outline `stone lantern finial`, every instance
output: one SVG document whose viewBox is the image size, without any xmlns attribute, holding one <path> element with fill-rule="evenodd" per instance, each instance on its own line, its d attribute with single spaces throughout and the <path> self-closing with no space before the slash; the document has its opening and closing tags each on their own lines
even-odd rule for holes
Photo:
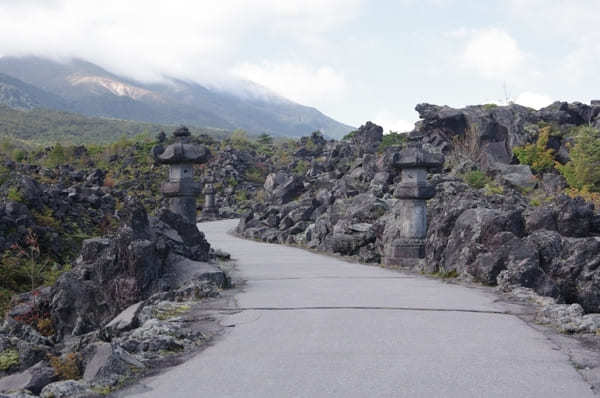
<svg viewBox="0 0 600 398">
<path fill-rule="evenodd" d="M 161 146 L 156 146 L 152 150 L 155 161 L 160 164 L 168 164 L 170 167 L 168 181 L 162 184 L 161 190 L 165 196 L 169 198 L 169 206 L 171 211 L 180 215 L 187 221 L 194 224 L 196 223 L 196 198 L 201 192 L 201 185 L 193 180 L 193 164 L 201 164 L 206 162 L 211 154 L 206 147 L 200 145 L 188 143 L 190 132 L 186 127 L 182 126 L 173 132 L 176 141 L 165 148 Z"/>
<path fill-rule="evenodd" d="M 428 152 L 423 149 L 421 135 L 409 135 L 407 147 L 393 155 L 393 166 L 401 170 L 401 181 L 394 190 L 394 196 L 399 199 L 393 210 L 395 221 L 386 227 L 388 237 L 395 237 L 390 241 L 386 242 L 384 249 L 384 263 L 389 265 L 412 266 L 421 258 L 425 257 L 425 240 L 427 232 L 426 200 L 431 199 L 435 194 L 435 187 L 427 182 L 427 169 L 440 167 L 443 163 L 444 159 L 443 155 Z"/>
</svg>

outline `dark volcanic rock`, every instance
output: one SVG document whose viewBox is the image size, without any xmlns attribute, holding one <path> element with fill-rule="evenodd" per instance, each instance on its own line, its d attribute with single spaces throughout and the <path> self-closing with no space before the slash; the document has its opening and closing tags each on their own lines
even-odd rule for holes
<svg viewBox="0 0 600 398">
<path fill-rule="evenodd" d="M 351 138 L 351 142 L 358 150 L 359 157 L 365 153 L 375 153 L 381 143 L 383 136 L 383 129 L 379 126 L 369 121 L 354 132 Z"/>
<path fill-rule="evenodd" d="M 162 289 L 161 278 L 169 264 L 170 253 L 177 254 L 199 260 L 207 260 L 210 248 L 203 235 L 194 225 L 185 223 L 181 217 L 166 210 L 161 210 L 159 217 L 150 222 L 143 207 L 139 203 L 133 202 L 122 213 L 127 222 L 113 237 L 89 239 L 85 241 L 78 261 L 73 271 L 67 272 L 60 277 L 53 289 L 50 311 L 58 336 L 63 336 L 70 333 L 80 335 L 99 328 L 129 306 Z"/>
</svg>

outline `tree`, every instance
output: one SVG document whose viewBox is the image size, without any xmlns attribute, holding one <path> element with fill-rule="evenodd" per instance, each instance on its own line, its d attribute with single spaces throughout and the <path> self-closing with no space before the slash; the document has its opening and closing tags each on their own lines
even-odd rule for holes
<svg viewBox="0 0 600 398">
<path fill-rule="evenodd" d="M 272 145 L 273 141 L 273 138 L 269 135 L 265 133 L 264 133 L 260 135 L 259 136 L 257 140 L 258 144 L 265 146 Z"/>
<path fill-rule="evenodd" d="M 576 131 L 574 144 L 569 151 L 570 161 L 564 165 L 557 164 L 557 167 L 566 180 L 570 187 L 591 192 L 600 192 L 600 130 L 587 126 L 581 126 Z"/>
<path fill-rule="evenodd" d="M 529 144 L 522 147 L 515 147 L 513 151 L 519 160 L 520 163 L 530 165 L 532 170 L 536 173 L 550 172 L 554 167 L 555 163 L 553 154 L 555 150 L 546 148 L 547 147 L 552 126 L 545 126 L 540 129 L 539 136 L 535 143 Z"/>
</svg>

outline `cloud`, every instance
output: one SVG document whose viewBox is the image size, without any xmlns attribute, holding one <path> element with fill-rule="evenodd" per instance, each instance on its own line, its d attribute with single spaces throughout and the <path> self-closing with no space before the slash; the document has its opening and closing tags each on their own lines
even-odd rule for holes
<svg viewBox="0 0 600 398">
<path fill-rule="evenodd" d="M 159 79 L 164 75 L 200 80 L 219 79 L 229 68 L 254 54 L 243 54 L 249 40 L 261 40 L 257 46 L 249 46 L 256 51 L 270 51 L 270 45 L 284 49 L 297 48 L 302 45 L 300 41 L 310 38 L 314 43 L 324 33 L 337 28 L 355 16 L 360 6 L 360 0 L 254 0 L 230 0 L 223 2 L 204 0 L 171 0 L 167 2 L 155 0 L 104 0 L 100 2 L 93 0 L 29 0 L 16 2 L 0 0 L 0 52 L 4 55 L 38 55 L 59 58 L 80 57 L 105 67 L 115 72 L 146 81 Z"/>
<path fill-rule="evenodd" d="M 524 61 L 525 56 L 519 47 L 517 42 L 506 31 L 496 28 L 485 28 L 487 29 L 476 30 L 472 32 L 467 41 L 461 54 L 460 60 L 463 67 L 474 71 L 486 78 L 504 78 L 518 69 Z M 464 32 L 456 31 L 457 32 L 464 36 Z"/>
<path fill-rule="evenodd" d="M 383 110 L 378 112 L 372 120 L 376 124 L 382 126 L 384 130 L 384 135 L 390 131 L 399 132 L 408 132 L 414 130 L 414 122 L 409 121 L 401 118 L 396 117 L 393 113 L 387 110 Z"/>
<path fill-rule="evenodd" d="M 308 104 L 325 100 L 336 100 L 341 98 L 347 89 L 347 83 L 343 75 L 330 66 L 322 66 L 315 68 L 308 65 L 289 62 L 278 63 L 268 61 L 264 61 L 258 64 L 246 63 L 235 66 L 231 71 L 235 76 L 258 83 L 291 100 L 304 104 Z"/>
<path fill-rule="evenodd" d="M 518 104 L 540 110 L 539 109 L 547 106 L 554 102 L 551 97 L 546 95 L 532 92 L 523 92 L 513 101 Z"/>
</svg>

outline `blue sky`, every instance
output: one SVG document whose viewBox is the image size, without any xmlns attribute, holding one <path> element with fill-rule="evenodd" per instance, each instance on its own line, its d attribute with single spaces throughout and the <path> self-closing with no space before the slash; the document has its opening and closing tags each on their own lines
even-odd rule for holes
<svg viewBox="0 0 600 398">
<path fill-rule="evenodd" d="M 159 80 L 165 75 L 196 80 L 218 86 L 235 86 L 234 77 L 251 80 L 295 101 L 316 107 L 336 119 L 357 126 L 370 119 L 383 125 L 386 130 L 408 130 L 417 118 L 414 105 L 425 102 L 455 106 L 510 100 L 534 107 L 544 106 L 554 100 L 578 100 L 585 102 L 600 97 L 600 22 L 600 1 L 596 0 L 406 0 L 384 1 L 338 0 L 170 1 L 132 0 L 128 1 L 28 0 L 17 2 L 0 0 L 0 55 L 38 54 L 57 58 L 82 57 L 116 72 L 146 81 Z"/>
</svg>

